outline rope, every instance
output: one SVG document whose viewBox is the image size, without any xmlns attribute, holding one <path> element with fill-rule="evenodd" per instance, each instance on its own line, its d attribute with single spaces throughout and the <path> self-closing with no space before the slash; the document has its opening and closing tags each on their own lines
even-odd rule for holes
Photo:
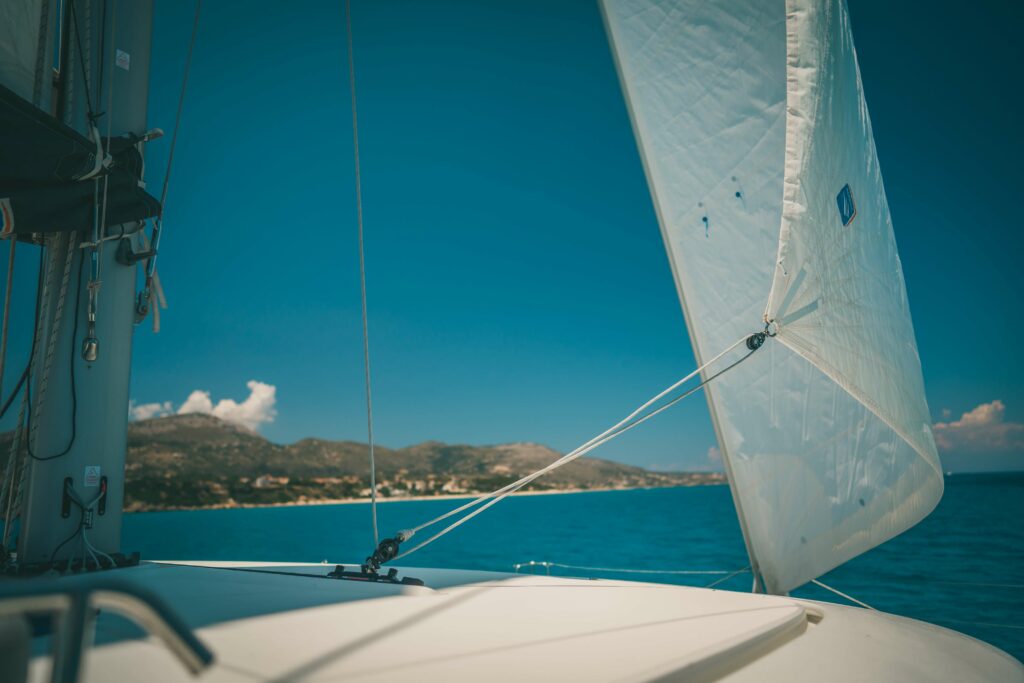
<svg viewBox="0 0 1024 683">
<path fill-rule="evenodd" d="M 89 84 L 89 80 L 87 72 L 91 66 L 86 60 L 82 45 L 75 0 L 71 0 L 69 4 L 70 5 L 75 41 L 77 47 L 80 69 L 83 80 L 87 109 L 90 120 L 91 125 L 94 117 L 94 111 Z M 91 31 L 87 34 L 87 38 L 91 40 Z M 86 16 L 88 21 L 89 15 Z"/>
<path fill-rule="evenodd" d="M 371 511 L 374 546 L 378 546 L 379 540 L 373 424 L 371 377 L 369 346 L 366 275 L 360 164 L 353 40 L 350 0 L 346 0 L 345 7 L 349 83 L 350 89 L 353 136 L 354 162 L 360 281 L 365 387 L 370 473 Z"/>
<path fill-rule="evenodd" d="M 39 391 L 35 404 L 30 412 L 29 420 L 29 435 L 26 444 L 29 456 L 36 460 L 52 460 L 67 454 L 72 448 L 75 439 L 76 415 L 72 415 L 72 434 L 68 446 L 60 452 L 49 456 L 41 457 L 32 453 L 32 445 L 37 442 L 38 417 L 47 393 L 49 376 L 63 316 L 67 290 L 75 254 L 77 233 L 69 233 L 61 282 L 52 322 L 48 331 L 46 352 L 44 358 L 42 373 L 39 382 Z M 74 404 L 74 384 L 73 380 L 74 358 L 71 359 L 73 406 Z M 74 313 L 77 322 L 77 307 Z M 55 268 L 57 262 L 54 258 Z"/>
<path fill-rule="evenodd" d="M 990 628 L 997 628 L 1017 630 L 1024 630 L 1024 625 L 987 622 L 970 621 L 953 619 L 943 617 L 939 619 L 943 622 L 955 624 L 975 626 L 980 626 Z"/>
<path fill-rule="evenodd" d="M 549 570 L 553 568 L 610 573 L 652 574 L 661 575 L 721 575 L 732 574 L 727 570 L 684 570 L 650 569 L 617 568 L 572 565 L 553 562 L 531 560 L 527 562 L 513 564 L 513 568 L 517 574 L 522 567 L 540 566 Z"/>
<path fill-rule="evenodd" d="M 870 610 L 875 610 L 875 608 L 840 591 L 839 590 L 829 586 L 818 580 L 812 578 L 811 583 L 812 583 L 837 595 L 857 605 Z"/>
<path fill-rule="evenodd" d="M 70 1 L 73 24 L 74 34 L 79 56 L 79 64 L 86 96 L 87 114 L 87 120 L 92 141 L 96 147 L 93 168 L 76 179 L 81 180 L 96 178 L 109 164 L 109 160 L 103 148 L 102 140 L 96 123 L 103 113 L 96 113 L 92 103 L 90 83 L 92 48 L 92 15 L 91 2 L 87 3 L 86 12 L 86 47 L 83 54 L 80 31 L 74 0 Z M 101 47 L 99 74 L 102 83 L 102 76 L 103 56 Z M 74 78 L 68 85 L 69 101 Z M 68 119 L 71 116 L 69 107 Z M 104 22 L 105 20 L 105 5 L 104 7 Z"/>
<path fill-rule="evenodd" d="M 34 328 L 28 363 L 26 370 L 26 380 L 10 450 L 7 469 L 13 474 L 18 471 L 16 490 L 14 478 L 10 483 L 10 489 L 3 492 L 6 496 L 4 515 L 3 547 L 7 548 L 12 528 L 12 521 L 20 511 L 28 469 L 24 464 L 21 452 L 21 446 L 26 430 L 26 419 L 30 406 L 30 389 L 33 371 L 38 365 L 38 355 L 41 351 L 39 342 L 41 338 L 54 267 L 51 259 L 45 259 L 44 255 L 49 256 L 48 250 L 40 249 L 39 276 L 37 284 Z"/>
<path fill-rule="evenodd" d="M 99 59 L 99 68 L 97 73 L 96 90 L 98 99 L 102 96 L 104 80 L 104 67 L 106 51 L 106 38 L 107 12 L 108 0 L 99 0 L 101 7 L 99 27 L 100 27 L 99 45 L 99 49 L 97 54 Z M 90 34 L 89 48 L 91 52 L 91 36 Z M 89 10 L 91 16 L 91 0 Z M 116 9 L 114 18 L 116 20 Z M 101 115 L 107 112 L 101 112 Z M 91 32 L 91 24 L 89 29 Z"/>
<path fill-rule="evenodd" d="M 59 113 L 62 120 L 66 125 L 71 125 L 75 100 L 75 80 L 74 75 L 76 60 L 75 51 L 70 49 L 70 37 L 66 56 L 63 49 L 59 51 L 60 59 L 66 59 L 66 64 L 58 64 L 59 71 L 62 75 L 61 79 L 64 93 L 58 93 L 55 110 Z M 68 77 L 63 77 L 65 71 Z"/>
<path fill-rule="evenodd" d="M 152 330 L 154 334 L 159 333 L 160 329 L 160 309 L 166 309 L 167 305 L 160 279 L 159 273 L 154 266 L 152 273 L 151 284 L 147 297 L 145 289 L 140 295 L 142 299 L 149 302 L 148 310 L 152 313 Z M 143 230 L 136 234 L 139 241 L 140 241 L 142 250 L 145 251 L 149 250 L 151 244 L 148 237 Z M 143 277 L 147 278 L 148 264 L 143 268 L 140 266 Z"/>
<path fill-rule="evenodd" d="M 100 236 L 99 175 L 108 161 L 96 123 L 101 114 L 97 114 L 93 106 L 91 87 L 92 27 L 92 13 L 91 2 L 86 6 L 86 33 L 87 47 L 83 53 L 81 36 L 75 4 L 75 0 L 71 0 L 70 5 L 75 41 L 79 56 L 79 63 L 86 98 L 87 116 L 91 136 L 96 147 L 95 162 L 92 170 L 79 178 L 79 180 L 93 179 L 93 213 L 92 244 L 98 244 Z M 99 255 L 94 245 L 91 252 L 88 311 L 87 315 L 89 328 L 88 341 L 96 349 L 95 330 L 95 320 L 100 285 L 99 276 Z M 36 406 L 40 404 L 44 396 L 49 360 L 44 368 L 42 383 Z M 102 62 L 103 56 L 101 48 L 99 72 L 99 78 L 102 82 L 103 66 Z M 27 443 L 30 450 L 34 432 L 30 430 L 30 435 Z M 30 413 L 30 420 L 33 422 L 37 408 Z M 83 356 L 87 355 L 83 347 Z"/>
<path fill-rule="evenodd" d="M 9 453 L 4 473 L 4 477 L 0 494 L 0 511 L 4 524 L 3 534 L 0 538 L 0 557 L 4 556 L 7 549 L 7 542 L 11 525 L 11 505 L 14 495 L 13 491 L 16 471 L 19 463 L 18 454 L 18 449 L 14 443 Z M 14 440 L 17 440 L 18 431 L 16 431 Z M 20 418 L 25 418 L 23 413 Z"/>
<path fill-rule="evenodd" d="M 97 555 L 101 556 L 109 562 L 110 568 L 116 567 L 116 562 L 111 556 L 94 546 L 90 541 L 87 534 L 87 529 L 83 529 L 83 540 L 93 559 L 98 568 L 103 569 L 102 565 L 98 561 Z"/>
<path fill-rule="evenodd" d="M 411 529 L 399 533 L 400 540 L 409 540 L 416 532 L 475 506 L 479 507 L 419 544 L 397 555 L 393 559 L 403 558 L 435 541 L 516 491 L 543 475 L 567 464 L 650 419 L 694 393 L 716 378 L 740 364 L 755 352 L 755 348 L 733 363 L 705 379 L 695 387 L 674 398 L 651 412 L 641 416 L 643 412 L 718 361 L 737 347 L 747 342 L 750 334 L 739 339 L 719 354 L 650 399 L 613 426 L 547 466 L 502 488 L 479 497 L 451 511 Z"/>
<path fill-rule="evenodd" d="M 4 299 L 4 305 L 2 323 L 0 323 L 0 395 L 2 395 L 2 390 L 8 340 L 10 310 L 15 262 L 15 257 L 17 240 L 13 234 L 10 238 L 10 246 L 8 260 L 8 265 Z"/>
<path fill-rule="evenodd" d="M 88 285 L 89 298 L 87 315 L 89 326 L 88 338 L 95 343 L 95 322 L 98 310 L 99 293 L 102 283 L 102 269 L 103 257 L 101 244 L 105 239 L 108 201 L 109 173 L 105 173 L 103 177 L 102 199 L 100 197 L 98 176 L 94 181 L 94 220 L 90 253 L 91 263 L 91 273 Z M 106 136 L 107 148 L 102 152 L 105 159 L 110 159 L 110 143 L 112 135 L 114 78 L 114 68 L 117 55 L 112 53 L 109 58 L 107 93 L 107 132 Z M 97 96 L 102 97 L 106 36 L 106 16 L 107 4 L 104 0 L 102 12 L 100 54 Z M 116 52 L 116 0 L 114 0 L 113 14 L 111 20 L 111 50 Z M 97 138 L 99 132 L 93 127 Z M 87 356 L 85 348 L 82 356 Z"/>
<path fill-rule="evenodd" d="M 114 71 L 116 56 L 117 1 L 114 0 L 111 21 L 111 53 L 108 66 L 107 119 L 107 154 L 109 157 L 110 144 L 112 133 L 113 111 Z M 105 232 L 106 225 L 107 203 L 109 180 L 109 174 L 105 174 L 103 179 L 102 210 L 100 224 L 100 231 Z M 103 11 L 104 17 L 104 28 L 103 41 L 105 44 L 105 25 L 106 5 L 104 1 Z M 101 70 L 101 78 L 98 90 L 102 94 L 102 67 Z M 94 245 L 94 250 L 99 245 Z M 101 237 L 99 241 L 104 241 Z"/>
<path fill-rule="evenodd" d="M 705 586 L 706 589 L 712 588 L 734 577 L 746 572 L 751 571 L 751 567 L 748 566 L 729 573 L 725 576 L 710 583 Z"/>
<path fill-rule="evenodd" d="M 1024 584 L 1006 583 L 980 582 L 966 582 L 958 581 L 936 580 L 930 580 L 925 579 L 926 582 L 934 584 L 943 585 L 981 587 L 995 588 L 1018 589 L 1024 589 Z"/>
<path fill-rule="evenodd" d="M 96 338 L 96 319 L 98 308 L 98 297 L 101 286 L 100 275 L 100 253 L 98 248 L 100 233 L 99 179 L 95 178 L 93 182 L 94 186 L 93 201 L 93 220 L 92 239 L 93 245 L 90 250 L 90 277 L 87 285 L 88 295 L 87 318 L 88 329 L 86 344 L 92 343 L 94 349 L 99 347 Z M 89 362 L 96 360 L 95 356 L 90 356 L 84 347 L 82 356 Z"/>
<path fill-rule="evenodd" d="M 14 494 L 15 481 L 20 486 L 22 482 L 21 477 L 15 477 L 22 463 L 20 447 L 29 397 L 27 389 L 21 393 L 22 399 L 5 470 L 3 487 L 0 491 L 0 510 L 3 514 L 4 526 L 2 538 L 2 549 L 6 551 L 11 530 L 12 510 L 16 513 L 17 509 L 14 505 L 15 492 Z M 0 413 L 4 413 L 29 377 L 35 359 L 37 347 L 42 293 L 45 281 L 46 265 L 44 249 L 39 249 L 39 258 L 32 343 L 29 352 L 29 358 L 21 378 Z"/>
<path fill-rule="evenodd" d="M 4 496 L 6 500 L 4 515 L 3 548 L 8 548 L 13 520 L 20 510 L 26 471 L 21 453 L 21 444 L 24 433 L 24 423 L 27 411 L 28 401 L 27 386 L 20 406 L 17 425 L 12 442 L 8 460 L 7 471 L 11 477 L 8 487 L 5 475 L 5 485 Z"/>
<path fill-rule="evenodd" d="M 74 532 L 66 538 L 53 550 L 49 559 L 49 564 L 53 564 L 57 555 L 62 548 L 81 534 L 82 538 L 82 548 L 83 568 L 85 568 L 85 554 L 88 549 L 96 550 L 88 540 L 86 536 L 87 529 L 85 525 L 87 513 L 93 510 L 98 502 L 106 496 L 106 490 L 100 490 L 92 500 L 87 503 L 71 488 L 64 488 L 71 501 L 80 511 L 79 522 Z M 70 570 L 76 554 L 72 551 L 71 555 L 68 559 L 67 569 Z M 97 551 L 109 559 L 112 565 L 116 564 L 107 554 Z M 94 556 L 94 561 L 99 569 L 100 565 Z"/>
<path fill-rule="evenodd" d="M 43 86 L 45 80 L 44 76 L 46 71 L 45 63 L 48 41 L 49 21 L 50 3 L 45 0 L 41 3 L 39 25 L 37 35 L 37 46 L 33 85 L 33 102 L 38 108 L 42 103 Z"/>
<path fill-rule="evenodd" d="M 28 376 L 30 368 L 29 364 L 27 362 L 26 366 L 18 380 L 0 409 L 0 419 L 5 415 L 22 388 Z"/>
<path fill-rule="evenodd" d="M 643 411 L 697 375 L 705 368 L 718 360 L 736 347 L 744 340 L 740 340 L 699 368 L 670 386 L 635 410 L 616 425 L 595 437 L 581 446 L 577 450 L 581 449 L 610 434 L 617 428 L 633 419 Z M 532 474 L 495 491 L 477 498 L 436 518 L 411 529 L 406 533 L 415 533 L 434 524 L 457 514 L 482 502 L 487 499 L 509 490 L 528 479 Z M 573 456 L 577 451 L 573 451 L 548 466 L 553 469 L 565 460 Z"/>
</svg>

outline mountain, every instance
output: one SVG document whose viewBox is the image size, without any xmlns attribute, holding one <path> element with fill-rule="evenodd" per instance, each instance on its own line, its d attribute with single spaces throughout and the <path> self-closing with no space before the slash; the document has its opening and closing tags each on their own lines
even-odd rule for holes
<svg viewBox="0 0 1024 683">
<path fill-rule="evenodd" d="M 368 497 L 369 493 L 367 444 L 307 438 L 289 445 L 274 444 L 253 431 L 206 414 L 186 414 L 129 423 L 125 504 L 126 510 L 142 510 L 299 503 Z M 427 442 L 400 449 L 375 447 L 379 496 L 384 498 L 479 493 L 502 487 L 555 461 L 561 454 L 542 445 L 524 442 L 490 446 L 449 445 L 437 442 Z M 526 490 L 555 491 L 677 486 L 725 483 L 723 475 L 716 473 L 659 473 L 605 460 L 583 457 L 536 480 Z M 9 435 L 0 436 L 0 453 L 6 453 Z"/>
</svg>

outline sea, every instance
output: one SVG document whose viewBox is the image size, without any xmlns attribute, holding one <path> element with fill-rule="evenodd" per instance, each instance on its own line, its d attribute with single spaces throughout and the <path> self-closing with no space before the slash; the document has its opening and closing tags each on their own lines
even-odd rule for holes
<svg viewBox="0 0 1024 683">
<path fill-rule="evenodd" d="M 697 585 L 706 585 L 728 575 L 670 573 L 682 570 L 730 571 L 744 568 L 748 563 L 729 490 L 726 486 L 693 487 L 518 496 L 506 499 L 433 544 L 403 560 L 402 565 L 514 571 L 517 564 L 546 561 L 557 566 L 525 565 L 519 571 Z M 911 530 L 821 577 L 821 581 L 875 608 L 945 626 L 992 644 L 1024 660 L 1024 472 L 947 475 L 944 497 L 934 512 Z M 144 559 L 188 559 L 359 563 L 373 548 L 369 504 L 344 504 L 233 509 L 135 513 L 124 516 L 123 549 L 140 551 Z M 377 506 L 382 535 L 414 526 L 460 504 L 454 500 L 388 501 Z M 813 584 L 792 592 L 797 597 L 836 602 L 845 600 Z M 752 587 L 749 572 L 724 580 L 718 587 L 746 592 Z"/>
</svg>

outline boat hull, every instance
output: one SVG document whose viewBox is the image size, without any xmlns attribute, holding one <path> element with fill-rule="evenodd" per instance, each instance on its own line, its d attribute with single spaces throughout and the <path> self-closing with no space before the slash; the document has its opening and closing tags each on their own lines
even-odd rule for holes
<svg viewBox="0 0 1024 683">
<path fill-rule="evenodd" d="M 387 681 L 568 680 L 617 681 L 681 680 L 892 681 L 1024 681 L 1022 664 L 998 649 L 953 631 L 908 619 L 863 609 L 790 598 L 660 584 L 439 569 L 409 568 L 400 571 L 425 581 L 423 587 L 324 578 L 334 565 L 210 562 L 151 562 L 112 573 L 162 596 L 215 654 L 215 662 L 202 676 L 203 681 L 347 680 Z M 148 681 L 194 680 L 156 639 L 143 639 L 124 621 L 101 614 L 96 625 L 96 645 L 86 655 L 83 681 L 137 680 L 142 671 Z M 48 657 L 40 656 L 32 661 L 32 680 L 43 680 L 48 673 Z"/>
</svg>

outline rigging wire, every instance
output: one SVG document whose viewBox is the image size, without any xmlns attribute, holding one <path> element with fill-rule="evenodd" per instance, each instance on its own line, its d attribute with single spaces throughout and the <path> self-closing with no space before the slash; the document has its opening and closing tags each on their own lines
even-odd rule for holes
<svg viewBox="0 0 1024 683">
<path fill-rule="evenodd" d="M 371 510 L 373 538 L 375 548 L 379 543 L 379 534 L 377 512 L 377 501 L 371 379 L 368 324 L 366 275 L 360 164 L 353 40 L 351 16 L 351 0 L 345 0 L 345 9 L 349 84 L 350 90 L 353 134 L 354 164 L 359 261 L 365 386 L 370 475 Z"/>
<path fill-rule="evenodd" d="M 196 39 L 200 20 L 202 0 L 197 0 L 195 10 L 192 30 L 177 107 L 174 130 L 172 135 L 160 198 L 160 215 L 162 216 L 166 202 L 174 157 L 182 116 L 184 103 Z"/>
<path fill-rule="evenodd" d="M 172 134 L 159 202 L 160 206 L 159 214 L 153 219 L 152 236 L 149 240 L 152 255 L 146 260 L 144 287 L 137 300 L 136 311 L 143 318 L 153 296 L 153 288 L 156 277 L 156 264 L 163 232 L 162 222 L 167 200 L 177 141 L 180 133 L 183 110 L 200 22 L 202 6 L 202 0 L 196 0 L 193 23 L 176 111 L 174 127 Z M 154 313 L 154 321 L 155 331 L 158 331 L 158 313 Z M 153 309 L 158 309 L 161 301 L 156 301 Z"/>
<path fill-rule="evenodd" d="M 673 384 L 643 404 L 618 423 L 549 465 L 502 488 L 479 497 L 453 510 L 409 530 L 399 532 L 399 541 L 407 540 L 419 531 L 479 504 L 477 508 L 415 546 L 397 554 L 392 559 L 401 559 L 427 546 L 541 476 L 572 461 L 645 422 L 698 391 L 709 383 L 748 359 L 763 342 L 763 334 L 758 345 L 751 346 L 748 340 L 758 335 L 745 335 L 722 352 L 683 378 Z M 739 346 L 748 343 L 749 351 L 739 359 L 703 380 L 697 385 L 646 414 L 642 413 Z"/>
<path fill-rule="evenodd" d="M 875 611 L 875 608 L 832 587 L 816 579 L 812 579 L 811 583 L 835 594 L 857 605 L 870 610 Z"/>
</svg>

